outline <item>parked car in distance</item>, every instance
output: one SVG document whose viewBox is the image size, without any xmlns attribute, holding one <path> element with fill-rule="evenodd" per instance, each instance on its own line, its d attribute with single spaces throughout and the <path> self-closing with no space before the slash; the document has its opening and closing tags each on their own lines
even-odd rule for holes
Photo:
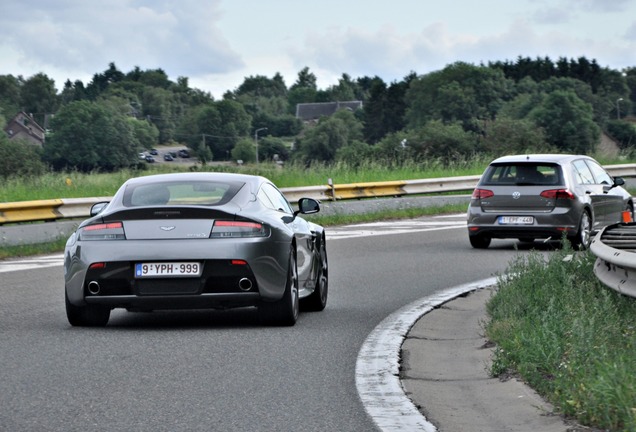
<svg viewBox="0 0 636 432">
<path fill-rule="evenodd" d="M 144 153 L 142 152 L 138 154 L 139 159 L 144 160 L 145 160 L 145 159 L 147 155 Z"/>
<path fill-rule="evenodd" d="M 182 149 L 178 151 L 178 156 L 182 158 L 189 158 L 190 156 L 189 151 L 185 149 Z"/>
<path fill-rule="evenodd" d="M 150 155 L 147 155 L 145 158 L 146 162 L 150 163 L 154 163 L 155 161 L 154 157 Z"/>
<path fill-rule="evenodd" d="M 229 173 L 173 173 L 130 178 L 118 190 L 110 202 L 95 203 L 91 210 L 92 217 L 82 222 L 66 243 L 64 255 L 65 301 L 68 322 L 74 326 L 105 326 L 113 308 L 148 312 L 154 310 L 254 307 L 267 324 L 295 325 L 301 306 L 306 310 L 321 311 L 326 307 L 328 292 L 328 268 L 325 231 L 322 226 L 303 219 L 302 215 L 315 213 L 320 210 L 319 202 L 311 198 L 301 198 L 295 211 L 277 187 L 264 177 Z"/>
<path fill-rule="evenodd" d="M 158 150 L 154 148 L 153 147 L 150 151 L 150 154 L 153 155 L 158 155 Z"/>
<path fill-rule="evenodd" d="M 173 161 L 174 159 L 171 154 L 167 153 L 163 156 L 164 161 Z"/>
<path fill-rule="evenodd" d="M 622 186 L 625 182 L 621 177 L 612 178 L 602 166 L 592 158 L 584 155 L 538 154 L 506 156 L 492 161 L 486 169 L 472 195 L 468 209 L 467 222 L 470 243 L 475 248 L 487 248 L 493 239 L 517 238 L 522 242 L 530 243 L 537 239 L 550 239 L 559 240 L 565 235 L 575 247 L 587 248 L 593 234 L 606 226 L 623 221 L 623 212 L 628 212 L 633 217 L 634 199 Z"/>
</svg>

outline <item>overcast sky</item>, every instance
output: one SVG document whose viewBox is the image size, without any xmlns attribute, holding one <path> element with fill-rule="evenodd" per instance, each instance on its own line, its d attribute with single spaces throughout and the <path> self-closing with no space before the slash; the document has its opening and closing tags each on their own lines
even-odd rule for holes
<svg viewBox="0 0 636 432">
<path fill-rule="evenodd" d="M 0 75 L 20 75 L 27 78 L 41 71 L 55 80 L 57 89 L 61 90 L 66 80 L 89 82 L 94 74 L 104 72 L 111 61 L 125 74 L 138 65 L 142 70 L 162 68 L 174 82 L 180 76 L 188 77 L 190 86 L 209 92 L 218 100 L 226 90 L 235 90 L 247 76 L 282 74 L 288 87 L 294 83 L 300 70 L 306 66 L 317 76 L 320 89 L 333 85 L 344 72 L 353 78 L 378 75 L 387 83 L 400 80 L 413 71 L 419 75 L 440 69 L 457 60 L 477 64 L 501 60 L 514 60 L 519 56 L 535 58 L 547 56 L 556 61 L 559 57 L 596 59 L 601 66 L 617 69 L 636 66 L 636 0 L 340 0 L 320 0 L 313 2 L 292 0 L 1 0 L 0 5 Z"/>
</svg>

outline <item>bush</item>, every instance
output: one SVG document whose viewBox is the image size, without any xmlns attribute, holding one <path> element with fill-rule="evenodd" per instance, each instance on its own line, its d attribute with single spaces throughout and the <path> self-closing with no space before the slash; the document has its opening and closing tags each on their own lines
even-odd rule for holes
<svg viewBox="0 0 636 432">
<path fill-rule="evenodd" d="M 42 174 L 47 169 L 41 160 L 41 148 L 22 140 L 10 140 L 2 134 L 0 137 L 0 177 L 5 178 L 17 176 L 34 176 Z"/>
<path fill-rule="evenodd" d="M 607 133 L 616 140 L 621 149 L 626 149 L 635 145 L 636 145 L 636 126 L 630 122 L 623 120 L 612 120 L 607 123 Z"/>
</svg>

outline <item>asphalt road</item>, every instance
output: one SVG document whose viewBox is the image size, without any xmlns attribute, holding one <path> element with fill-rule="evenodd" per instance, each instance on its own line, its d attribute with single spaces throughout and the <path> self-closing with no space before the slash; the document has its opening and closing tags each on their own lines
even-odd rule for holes
<svg viewBox="0 0 636 432">
<path fill-rule="evenodd" d="M 64 311 L 62 266 L 56 266 L 0 273 L 0 430 L 17 431 L 368 431 L 376 429 L 356 391 L 354 371 L 358 352 L 367 335 L 387 316 L 404 305 L 445 288 L 485 278 L 504 271 L 507 263 L 516 253 L 512 241 L 495 241 L 489 250 L 472 250 L 464 228 L 397 223 L 334 230 L 329 238 L 330 290 L 329 304 L 323 313 L 304 313 L 293 328 L 262 327 L 253 310 L 134 313 L 115 311 L 106 329 L 73 328 L 67 323 Z"/>
</svg>

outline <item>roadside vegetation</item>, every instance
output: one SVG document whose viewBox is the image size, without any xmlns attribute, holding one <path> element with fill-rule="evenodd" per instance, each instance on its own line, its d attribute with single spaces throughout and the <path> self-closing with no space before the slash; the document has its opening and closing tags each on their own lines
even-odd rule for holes
<svg viewBox="0 0 636 432">
<path fill-rule="evenodd" d="M 499 277 L 497 292 L 486 305 L 490 320 L 485 327 L 487 337 L 497 345 L 490 372 L 495 376 L 517 375 L 553 404 L 558 412 L 586 426 L 615 431 L 636 431 L 636 299 L 621 295 L 601 284 L 593 273 L 594 255 L 589 252 L 574 252 L 567 243 L 563 248 L 552 253 L 547 258 L 536 252 L 519 256 L 510 263 L 506 277 Z"/>
</svg>

